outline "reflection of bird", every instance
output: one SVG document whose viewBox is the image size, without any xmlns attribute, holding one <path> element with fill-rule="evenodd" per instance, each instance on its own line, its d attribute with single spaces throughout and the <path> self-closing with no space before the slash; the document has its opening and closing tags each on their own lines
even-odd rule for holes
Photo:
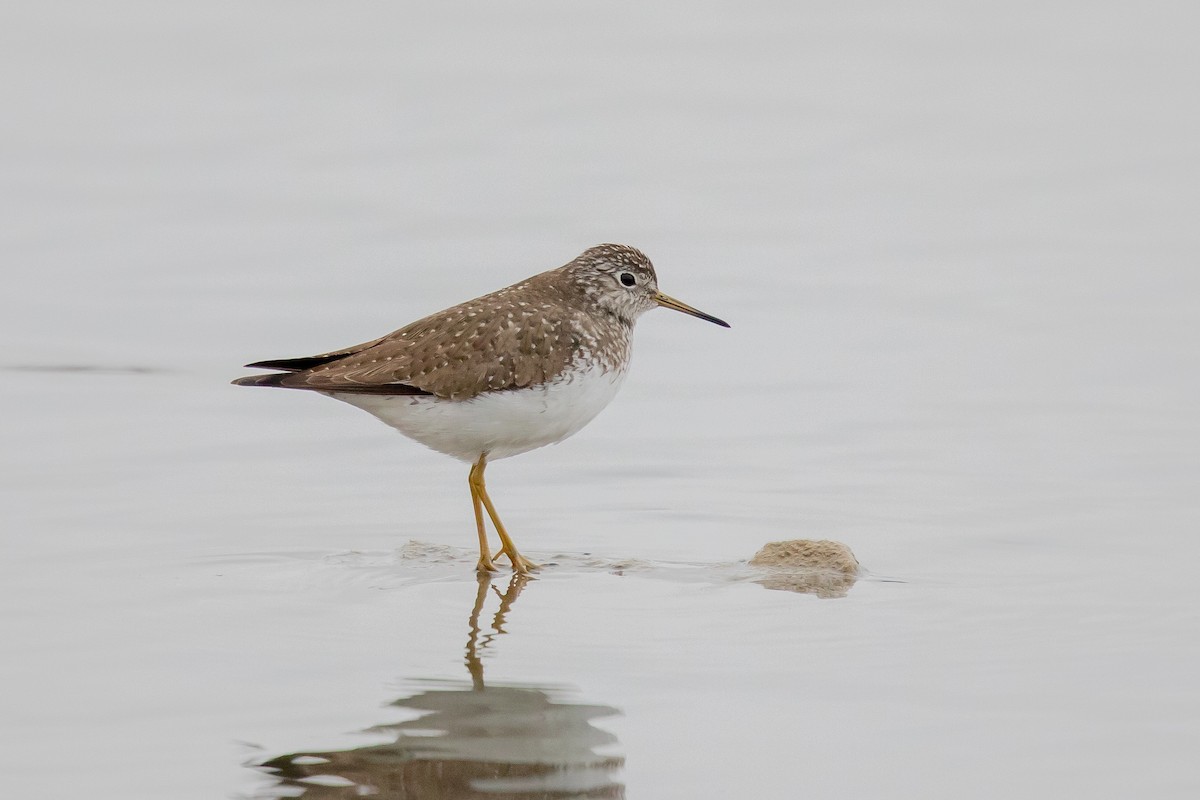
<svg viewBox="0 0 1200 800">
<path fill-rule="evenodd" d="M 503 625 L 506 617 L 528 580 L 526 576 L 520 573 L 513 573 L 508 588 L 504 593 L 500 593 L 485 574 L 479 572 L 477 576 L 478 588 L 476 598 L 469 620 L 469 633 L 466 647 L 465 662 L 472 679 L 473 687 L 478 690 L 484 690 L 484 680 L 482 654 L 495 638 L 505 632 Z M 500 604 L 492 622 L 492 630 L 480 640 L 479 618 L 485 603 L 489 587 L 500 597 Z"/>
<path fill-rule="evenodd" d="M 391 705 L 428 713 L 415 719 L 371 728 L 371 732 L 395 735 L 393 743 L 340 751 L 286 755 L 261 764 L 275 775 L 280 790 L 269 798 L 300 797 L 306 800 L 349 800 L 367 795 L 387 800 L 555 800 L 624 798 L 624 788 L 612 776 L 625 762 L 620 756 L 599 756 L 595 750 L 615 744 L 615 736 L 592 725 L 590 720 L 619 713 L 609 706 L 569 704 L 536 687 L 485 686 L 482 656 L 489 644 L 504 632 L 504 621 L 527 580 L 516 573 L 503 593 L 497 591 L 501 603 L 486 634 L 478 625 L 491 583 L 487 576 L 481 575 L 470 619 L 465 661 L 472 678 L 471 688 L 435 687 L 395 702 Z"/>
<path fill-rule="evenodd" d="M 516 572 L 525 572 L 537 566 L 520 555 L 505 529 L 485 488 L 484 473 L 488 461 L 520 454 L 565 439 L 580 430 L 614 398 L 628 367 L 632 331 L 637 317 L 658 306 L 675 309 L 727 327 L 726 323 L 658 292 L 655 270 L 646 256 L 632 247 L 608 244 L 592 247 L 564 266 L 427 317 L 371 342 L 311 357 L 262 361 L 247 365 L 279 372 L 237 379 L 234 384 L 314 390 L 362 408 L 421 444 L 472 464 L 469 480 L 480 546 L 479 571 L 495 570 L 482 517 L 485 509 Z"/>
</svg>

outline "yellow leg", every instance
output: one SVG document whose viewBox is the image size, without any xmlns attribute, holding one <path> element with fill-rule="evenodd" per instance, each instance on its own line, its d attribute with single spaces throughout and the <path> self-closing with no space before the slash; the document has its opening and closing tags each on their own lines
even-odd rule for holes
<svg viewBox="0 0 1200 800">
<path fill-rule="evenodd" d="M 476 501 L 481 501 L 498 533 L 502 543 L 501 552 L 507 555 L 513 566 L 514 571 L 523 574 L 538 569 L 539 565 L 524 558 L 517 550 L 515 544 L 505 529 L 493 504 L 487 492 L 484 477 L 484 471 L 486 467 L 486 453 L 472 466 L 469 479 Z"/>
<path fill-rule="evenodd" d="M 472 478 L 468 480 L 472 498 L 480 548 L 480 558 L 477 565 L 477 571 L 483 573 L 496 572 L 497 568 L 493 562 L 490 551 L 483 515 L 482 503 L 473 478 L 474 474 L 474 466 L 471 473 Z"/>
</svg>

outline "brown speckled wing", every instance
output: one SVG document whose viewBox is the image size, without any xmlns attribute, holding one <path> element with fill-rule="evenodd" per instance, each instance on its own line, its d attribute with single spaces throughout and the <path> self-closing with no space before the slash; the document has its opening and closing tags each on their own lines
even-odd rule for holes
<svg viewBox="0 0 1200 800">
<path fill-rule="evenodd" d="M 392 385 L 403 394 L 409 386 L 443 398 L 467 399 L 484 392 L 527 387 L 547 382 L 569 365 L 584 344 L 579 326 L 591 324 L 554 292 L 546 273 L 524 282 L 423 318 L 354 352 L 281 378 L 277 385 L 323 391 L 365 391 L 387 393 Z"/>
</svg>

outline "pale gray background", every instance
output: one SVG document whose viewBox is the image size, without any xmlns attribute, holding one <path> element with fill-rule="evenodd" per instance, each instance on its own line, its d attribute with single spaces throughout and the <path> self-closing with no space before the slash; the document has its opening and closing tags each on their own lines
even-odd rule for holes
<svg viewBox="0 0 1200 800">
<path fill-rule="evenodd" d="M 211 798 L 270 789 L 244 762 L 302 748 L 355 747 L 415 678 L 466 678 L 460 661 L 475 584 L 467 570 L 424 581 L 394 555 L 407 540 L 469 549 L 474 541 L 463 466 L 407 442 L 364 414 L 319 397 L 227 387 L 246 360 L 307 354 L 371 338 L 431 311 L 557 265 L 600 240 L 637 244 L 656 261 L 663 290 L 733 323 L 730 331 L 661 311 L 642 321 L 633 372 L 614 406 L 571 442 L 494 466 L 489 483 L 519 543 L 535 557 L 564 552 L 661 563 L 737 561 L 773 538 L 833 538 L 850 545 L 871 572 L 905 582 L 861 581 L 844 600 L 819 600 L 738 582 L 562 569 L 529 586 L 487 659 L 489 681 L 572 686 L 573 700 L 617 706 L 625 715 L 596 723 L 617 735 L 629 797 L 1182 798 L 1200 794 L 1198 526 L 1200 363 L 1196 346 L 1200 146 L 1193 2 L 548 3 L 114 2 L 4 4 L 0 34 L 0 409 L 0 642 L 0 768 L 5 792 L 25 798 Z"/>
</svg>

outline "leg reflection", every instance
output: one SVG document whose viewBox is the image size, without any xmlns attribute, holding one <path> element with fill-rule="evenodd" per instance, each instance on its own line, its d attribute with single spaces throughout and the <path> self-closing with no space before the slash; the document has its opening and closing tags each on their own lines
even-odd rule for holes
<svg viewBox="0 0 1200 800">
<path fill-rule="evenodd" d="M 485 689 L 483 672 L 482 653 L 494 639 L 505 632 L 503 626 L 506 617 L 529 578 L 525 573 L 512 573 L 506 590 L 502 593 L 492 582 L 492 575 L 477 574 L 478 587 L 474 605 L 469 620 L 469 631 L 466 649 L 465 661 L 474 689 L 479 690 Z M 493 619 L 491 631 L 480 639 L 479 618 L 484 607 L 489 589 L 500 598 L 500 605 Z"/>
<path fill-rule="evenodd" d="M 278 791 L 266 798 L 301 797 L 310 800 L 348 800 L 366 795 L 393 800 L 453 798 L 457 800 L 551 800 L 578 798 L 624 798 L 624 788 L 614 776 L 625 759 L 597 754 L 599 748 L 611 749 L 617 738 L 592 724 L 592 720 L 619 713 L 614 707 L 569 703 L 553 688 L 485 685 L 483 655 L 505 631 L 505 622 L 530 578 L 514 573 L 503 590 L 492 583 L 491 575 L 480 572 L 470 615 L 464 661 L 471 683 L 454 686 L 440 680 L 435 687 L 396 700 L 391 705 L 423 713 L 418 718 L 375 727 L 370 732 L 396 736 L 392 743 L 338 751 L 295 753 L 260 764 L 272 773 Z M 491 593 L 500 599 L 487 631 L 479 625 Z"/>
</svg>

